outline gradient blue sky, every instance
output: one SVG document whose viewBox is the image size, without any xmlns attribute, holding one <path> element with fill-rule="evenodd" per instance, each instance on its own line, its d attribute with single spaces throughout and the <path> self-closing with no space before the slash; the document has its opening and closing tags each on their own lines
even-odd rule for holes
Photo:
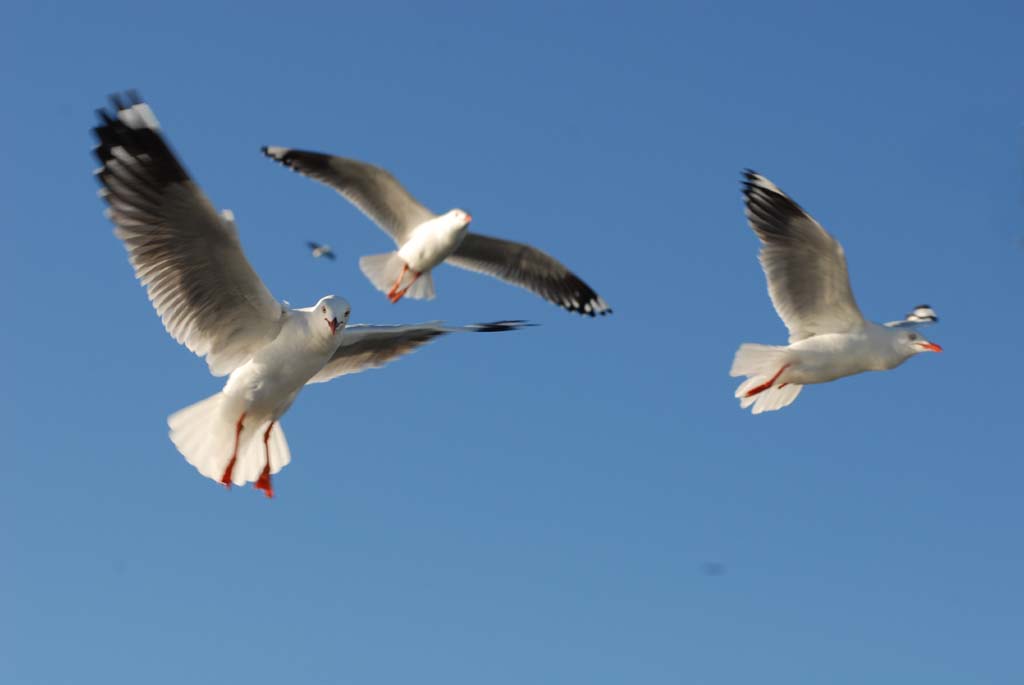
<svg viewBox="0 0 1024 685">
<path fill-rule="evenodd" d="M 1024 95 L 1021 3 L 675 3 L 507 3 L 185 3 L 17 3 L 2 12 L 3 258 L 5 386 L 0 405 L 7 444 L 0 510 L 0 681 L 7 683 L 701 683 L 1022 683 L 1024 466 L 1021 452 Z M 301 306 L 333 291 L 353 302 L 353 321 L 382 323 L 529 318 L 543 326 L 517 334 L 447 338 L 389 367 L 308 389 L 284 420 L 295 461 L 277 477 L 273 502 L 246 488 L 228 492 L 195 474 L 166 438 L 165 416 L 219 388 L 202 363 L 163 332 L 95 197 L 90 127 L 108 92 L 140 88 L 185 163 L 218 206 L 235 210 L 246 252 L 275 295 Z M 926 301 L 943 319 L 929 334 L 948 351 L 914 359 L 898 370 L 809 388 L 783 412 L 755 417 L 738 409 L 727 369 L 740 342 L 784 343 L 786 332 L 771 308 L 741 206 L 738 172 L 746 166 L 765 173 L 824 223 L 845 245 L 858 300 L 868 317 L 887 321 Z M 391 305 L 357 272 L 357 256 L 389 249 L 386 237 L 334 194 L 262 158 L 261 144 L 323 149 L 390 167 L 428 206 L 470 208 L 478 230 L 529 241 L 561 257 L 613 305 L 613 317 L 586 321 L 497 281 L 443 267 L 436 276 L 438 300 Z M 309 238 L 334 244 L 338 262 L 312 262 L 302 244 Z M 727 565 L 721 577 L 701 572 L 707 560 Z"/>
</svg>

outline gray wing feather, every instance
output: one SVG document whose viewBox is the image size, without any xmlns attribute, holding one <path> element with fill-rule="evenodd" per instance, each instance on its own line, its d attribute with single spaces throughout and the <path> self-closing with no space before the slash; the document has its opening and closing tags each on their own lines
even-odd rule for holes
<svg viewBox="0 0 1024 685">
<path fill-rule="evenodd" d="M 381 326 L 358 324 L 347 326 L 344 331 L 341 344 L 327 364 L 308 383 L 322 383 L 342 375 L 356 373 L 369 369 L 378 368 L 417 349 L 438 337 L 457 332 L 501 332 L 515 330 L 531 325 L 521 321 L 503 321 L 491 323 L 454 327 L 447 326 L 440 322 L 433 322 L 411 325 Z"/>
<path fill-rule="evenodd" d="M 457 267 L 490 275 L 524 288 L 570 311 L 592 316 L 596 314 L 610 314 L 612 310 L 608 305 L 595 291 L 555 258 L 532 246 L 473 233 L 467 233 L 463 241 L 446 262 Z"/>
<path fill-rule="evenodd" d="M 107 215 L 115 225 L 115 235 L 123 242 L 136 273 L 169 334 L 199 356 L 205 357 L 213 375 L 225 375 L 248 359 L 254 351 L 277 336 L 283 321 L 283 307 L 271 295 L 244 255 L 230 211 L 219 216 L 207 197 L 189 176 L 163 138 L 151 110 L 132 92 L 126 102 L 113 97 L 114 112 L 100 111 L 101 124 L 93 129 L 99 143 L 94 152 L 102 167 L 96 172 L 102 187 L 99 195 L 108 203 Z"/>
<path fill-rule="evenodd" d="M 790 342 L 795 342 L 817 334 L 849 332 L 863 327 L 864 319 L 853 296 L 843 250 L 840 244 L 797 204 L 767 179 L 751 171 L 746 171 L 744 184 L 745 210 L 750 225 L 762 242 L 760 261 L 767 278 L 769 293 L 776 310 L 790 331 Z"/>
<path fill-rule="evenodd" d="M 352 203 L 386 232 L 400 245 L 405 241 L 412 229 L 436 215 L 419 203 L 389 172 L 377 166 L 351 159 L 309 151 L 264 146 L 262 150 L 264 154 L 299 173 L 331 187 Z"/>
</svg>

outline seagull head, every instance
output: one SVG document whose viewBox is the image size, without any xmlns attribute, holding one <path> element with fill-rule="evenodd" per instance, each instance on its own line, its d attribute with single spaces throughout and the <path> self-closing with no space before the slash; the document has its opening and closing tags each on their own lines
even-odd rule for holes
<svg viewBox="0 0 1024 685">
<path fill-rule="evenodd" d="M 902 353 L 907 357 L 923 352 L 943 352 L 942 347 L 925 339 L 918 331 L 912 330 L 899 330 L 897 334 L 896 344 Z"/>
<path fill-rule="evenodd" d="M 464 229 L 471 223 L 472 219 L 471 215 L 467 211 L 460 209 L 452 209 L 446 215 L 450 220 L 453 229 Z"/>
<path fill-rule="evenodd" d="M 339 331 L 343 329 L 347 324 L 351 310 L 351 306 L 347 300 L 341 297 L 330 295 L 321 299 L 314 308 L 314 314 L 325 322 L 331 336 L 333 336 Z"/>
</svg>

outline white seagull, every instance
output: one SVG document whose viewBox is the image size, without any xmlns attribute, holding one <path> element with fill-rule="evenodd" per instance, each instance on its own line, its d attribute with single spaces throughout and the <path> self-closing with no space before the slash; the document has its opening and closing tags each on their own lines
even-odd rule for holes
<svg viewBox="0 0 1024 685">
<path fill-rule="evenodd" d="M 213 376 L 229 375 L 223 391 L 169 416 L 170 438 L 178 449 L 201 474 L 229 486 L 252 482 L 269 497 L 273 495 L 271 476 L 290 462 L 290 453 L 279 421 L 305 385 L 381 366 L 442 335 L 458 331 L 486 332 L 512 330 L 525 325 L 520 322 L 501 322 L 455 328 L 436 323 L 399 326 L 348 325 L 350 305 L 343 297 L 326 296 L 310 307 L 291 309 L 274 299 L 244 255 L 231 212 L 219 214 L 165 142 L 152 110 L 132 91 L 125 100 L 113 96 L 113 111 L 98 110 L 101 123 L 93 129 L 99 143 L 94 152 L 102 165 L 97 173 L 117 237 L 123 241 L 138 279 L 142 282 L 168 333 L 206 361 Z"/>
<path fill-rule="evenodd" d="M 431 271 L 442 262 L 461 268 L 486 274 L 524 288 L 569 311 L 591 316 L 610 314 L 612 310 L 597 293 L 555 258 L 532 246 L 468 232 L 472 217 L 463 209 L 453 209 L 439 216 L 422 205 L 386 170 L 364 162 L 320 153 L 280 147 L 262 147 L 264 154 L 302 174 L 330 186 L 353 204 L 392 237 L 399 249 L 392 252 L 361 257 L 359 265 L 366 277 L 394 303 L 406 296 L 415 299 L 434 299 L 435 293 Z"/>
<path fill-rule="evenodd" d="M 745 214 L 751 226 L 762 242 L 760 261 L 767 278 L 769 294 L 775 308 L 790 332 L 788 347 L 746 343 L 739 347 L 729 375 L 748 377 L 735 392 L 742 409 L 753 405 L 752 414 L 781 409 L 794 401 L 804 385 L 822 383 L 866 371 L 893 369 L 920 352 L 942 352 L 942 347 L 923 338 L 914 328 L 938 320 L 928 305 L 919 306 L 903 320 L 881 325 L 865 320 L 853 298 L 843 248 L 824 228 L 769 180 L 749 170 L 744 173 Z"/>
</svg>

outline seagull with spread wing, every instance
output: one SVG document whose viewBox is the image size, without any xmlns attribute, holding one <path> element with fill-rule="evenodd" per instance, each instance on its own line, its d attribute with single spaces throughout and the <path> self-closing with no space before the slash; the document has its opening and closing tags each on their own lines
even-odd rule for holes
<svg viewBox="0 0 1024 685">
<path fill-rule="evenodd" d="M 919 306 L 903 320 L 880 325 L 865 320 L 854 300 L 842 247 L 824 228 L 767 178 L 747 170 L 743 190 L 748 222 L 761 241 L 760 262 L 767 278 L 770 298 L 790 333 L 788 347 L 746 343 L 739 347 L 729 375 L 748 377 L 735 391 L 742 409 L 753 405 L 752 414 L 781 409 L 794 401 L 804 385 L 827 382 L 862 372 L 893 369 L 920 352 L 941 352 L 943 348 L 921 336 L 916 327 L 938 321 L 934 311 L 926 305 Z"/>
<path fill-rule="evenodd" d="M 443 262 L 461 268 L 486 274 L 524 288 L 569 311 L 591 316 L 610 314 L 612 309 L 595 291 L 555 258 L 535 247 L 467 231 L 472 218 L 465 210 L 455 209 L 438 216 L 422 205 L 386 170 L 364 162 L 320 153 L 280 147 L 262 147 L 265 155 L 304 175 L 331 187 L 352 203 L 392 237 L 398 247 L 397 251 L 361 257 L 359 264 L 366 277 L 394 303 L 406 296 L 415 299 L 434 299 L 435 293 L 431 270 Z"/>
<path fill-rule="evenodd" d="M 343 297 L 326 296 L 310 307 L 290 309 L 272 296 L 244 255 L 232 213 L 218 212 L 166 143 L 152 110 L 133 91 L 123 98 L 112 97 L 113 111 L 100 110 L 95 153 L 101 165 L 97 174 L 116 236 L 123 242 L 135 271 L 170 336 L 207 361 L 212 375 L 229 377 L 221 392 L 169 416 L 170 438 L 189 463 L 203 475 L 229 486 L 252 482 L 269 497 L 273 495 L 271 476 L 290 462 L 290 452 L 279 421 L 305 385 L 382 366 L 438 337 L 455 331 L 486 332 L 514 330 L 525 324 L 511 321 L 452 328 L 438 323 L 397 326 L 348 325 L 351 307 Z"/>
</svg>

